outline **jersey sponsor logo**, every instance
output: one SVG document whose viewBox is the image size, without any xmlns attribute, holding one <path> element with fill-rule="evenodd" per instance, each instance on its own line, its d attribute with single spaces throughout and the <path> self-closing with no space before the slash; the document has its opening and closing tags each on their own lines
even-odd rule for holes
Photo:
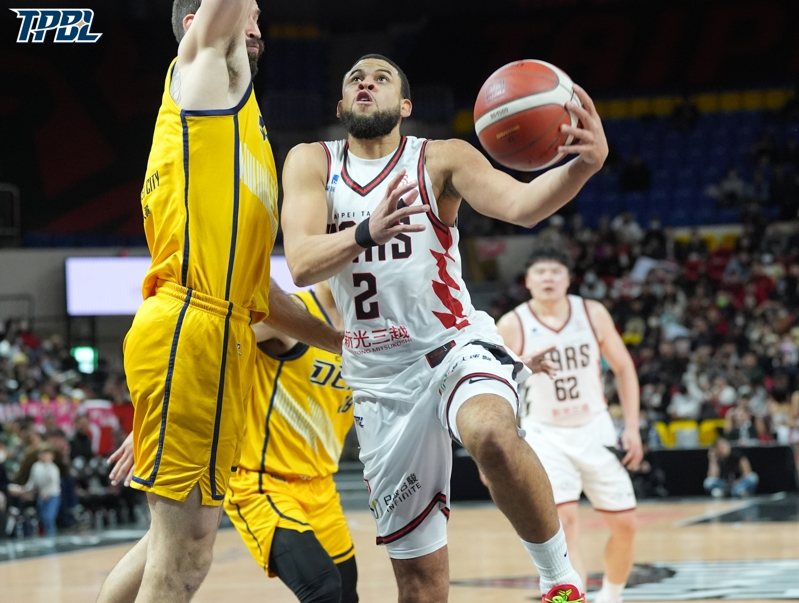
<svg viewBox="0 0 799 603">
<path fill-rule="evenodd" d="M 344 330 L 343 345 L 349 352 L 357 355 L 381 351 L 404 345 L 410 342 L 412 338 L 406 325 L 393 325 L 386 328 L 368 330 L 362 329 L 348 330 Z"/>
<path fill-rule="evenodd" d="M 54 43 L 96 43 L 103 34 L 90 31 L 95 12 L 89 8 L 66 9 L 32 8 L 10 8 L 21 21 L 20 29 L 17 38 L 16 43 L 42 43 L 46 41 L 48 32 L 54 32 L 52 39 Z"/>
<path fill-rule="evenodd" d="M 369 505 L 376 520 L 384 515 L 391 513 L 421 490 L 421 483 L 415 473 L 410 473 L 405 478 L 400 486 L 394 492 L 385 495 L 377 496 L 369 501 Z"/>
</svg>

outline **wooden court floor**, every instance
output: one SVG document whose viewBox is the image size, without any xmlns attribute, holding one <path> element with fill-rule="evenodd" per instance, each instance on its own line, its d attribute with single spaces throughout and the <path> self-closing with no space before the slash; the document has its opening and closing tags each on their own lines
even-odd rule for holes
<svg viewBox="0 0 799 603">
<path fill-rule="evenodd" d="M 740 507 L 741 502 L 704 500 L 683 502 L 645 502 L 639 506 L 636 572 L 654 576 L 655 584 L 635 588 L 625 593 L 626 602 L 688 600 L 696 602 L 731 600 L 763 603 L 778 600 L 799 600 L 799 522 L 767 522 L 693 523 L 697 518 L 717 516 Z M 531 581 L 532 565 L 503 516 L 489 503 L 454 505 L 450 521 L 449 542 L 452 587 L 449 600 L 454 603 L 515 603 L 535 600 L 535 581 Z M 130 545 L 124 544 L 0 563 L 0 600 L 4 603 L 81 603 L 93 601 L 105 575 Z M 297 601 L 277 579 L 267 579 L 253 562 L 234 529 L 223 529 L 217 538 L 213 567 L 194 600 L 200 603 L 255 601 L 286 603 Z M 384 551 L 374 544 L 374 527 L 370 513 L 356 511 L 347 513 L 357 549 L 360 599 L 363 603 L 396 601 L 396 590 L 390 565 Z M 587 506 L 580 509 L 585 528 L 584 551 L 591 573 L 598 573 L 605 533 L 600 520 Z M 778 595 L 755 584 L 758 579 L 768 584 L 781 583 Z M 664 581 L 662 577 L 677 573 Z"/>
</svg>

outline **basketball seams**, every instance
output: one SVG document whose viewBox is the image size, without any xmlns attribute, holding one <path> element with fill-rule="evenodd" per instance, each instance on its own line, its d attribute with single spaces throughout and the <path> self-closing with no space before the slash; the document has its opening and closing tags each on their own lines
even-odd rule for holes
<svg viewBox="0 0 799 603">
<path fill-rule="evenodd" d="M 519 98 L 502 104 L 488 111 L 475 122 L 475 129 L 478 136 L 487 127 L 526 110 L 533 109 L 544 106 L 553 105 L 564 107 L 565 103 L 573 99 L 573 91 L 559 84 L 553 89 Z"/>
</svg>

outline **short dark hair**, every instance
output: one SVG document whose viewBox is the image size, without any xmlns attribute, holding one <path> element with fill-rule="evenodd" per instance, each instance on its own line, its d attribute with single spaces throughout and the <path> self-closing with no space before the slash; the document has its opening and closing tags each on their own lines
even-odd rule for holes
<svg viewBox="0 0 799 603">
<path fill-rule="evenodd" d="M 401 83 L 401 94 L 403 98 L 411 100 L 411 91 L 409 81 L 403 69 L 395 62 L 389 58 L 383 55 L 375 53 L 371 53 L 362 56 L 355 61 L 354 65 L 366 59 L 374 59 L 381 60 L 389 64 L 396 69 L 400 77 Z"/>
<path fill-rule="evenodd" d="M 174 0 L 172 7 L 172 24 L 173 32 L 177 41 L 180 42 L 185 34 L 183 26 L 183 20 L 187 14 L 195 14 L 200 6 L 202 0 Z"/>
<path fill-rule="evenodd" d="M 527 268 L 540 261 L 554 261 L 563 265 L 571 272 L 572 268 L 572 260 L 569 254 L 563 247 L 554 245 L 550 243 L 535 244 L 528 258 Z"/>
</svg>

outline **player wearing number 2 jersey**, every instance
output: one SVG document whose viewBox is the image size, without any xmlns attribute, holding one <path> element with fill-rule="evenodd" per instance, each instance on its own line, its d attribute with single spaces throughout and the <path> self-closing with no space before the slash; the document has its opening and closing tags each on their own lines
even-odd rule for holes
<svg viewBox="0 0 799 603">
<path fill-rule="evenodd" d="M 526 385 L 526 412 L 521 424 L 528 441 L 538 455 L 549 476 L 571 556 L 577 569 L 584 572 L 580 554 L 577 506 L 581 492 L 585 492 L 592 505 L 605 519 L 612 533 L 604 554 L 605 572 L 602 589 L 595 600 L 599 603 L 618 603 L 632 567 L 635 530 L 635 498 L 631 481 L 624 465 L 634 468 L 640 463 L 643 454 L 639 430 L 639 386 L 633 362 L 621 339 L 607 310 L 598 302 L 568 294 L 570 258 L 561 248 L 541 244 L 532 251 L 525 282 L 533 297 L 501 318 L 498 326 L 508 348 L 524 356 L 546 348 L 558 372 L 553 380 L 539 374 L 531 376 Z M 603 356 L 615 375 L 625 421 L 622 437 L 623 458 L 621 464 L 615 453 L 617 439 L 604 396 L 601 363 Z"/>
<path fill-rule="evenodd" d="M 452 438 L 465 446 L 485 476 L 495 502 L 511 522 L 539 569 L 545 600 L 582 601 L 580 578 L 570 563 L 546 474 L 529 446 L 517 435 L 518 384 L 528 371 L 502 345 L 490 317 L 473 308 L 461 274 L 456 223 L 458 209 L 464 197 L 479 213 L 518 224 L 532 225 L 567 203 L 602 165 L 608 150 L 600 119 L 587 93 L 576 87 L 584 108 L 570 107 L 580 117 L 580 128 L 563 127 L 580 142 L 563 150 L 578 157 L 525 184 L 494 168 L 480 152 L 462 140 L 431 140 L 402 136 L 399 125 L 412 109 L 409 82 L 400 68 L 386 57 L 371 54 L 360 58 L 345 74 L 337 113 L 348 133 L 346 141 L 303 144 L 291 150 L 284 165 L 282 221 L 286 256 L 295 282 L 306 285 L 328 278 L 344 319 L 343 374 L 354 393 L 356 427 L 372 511 L 377 521 L 378 543 L 386 545 L 397 580 L 400 601 L 446 602 L 448 593 L 448 562 L 446 542 Z"/>
</svg>

